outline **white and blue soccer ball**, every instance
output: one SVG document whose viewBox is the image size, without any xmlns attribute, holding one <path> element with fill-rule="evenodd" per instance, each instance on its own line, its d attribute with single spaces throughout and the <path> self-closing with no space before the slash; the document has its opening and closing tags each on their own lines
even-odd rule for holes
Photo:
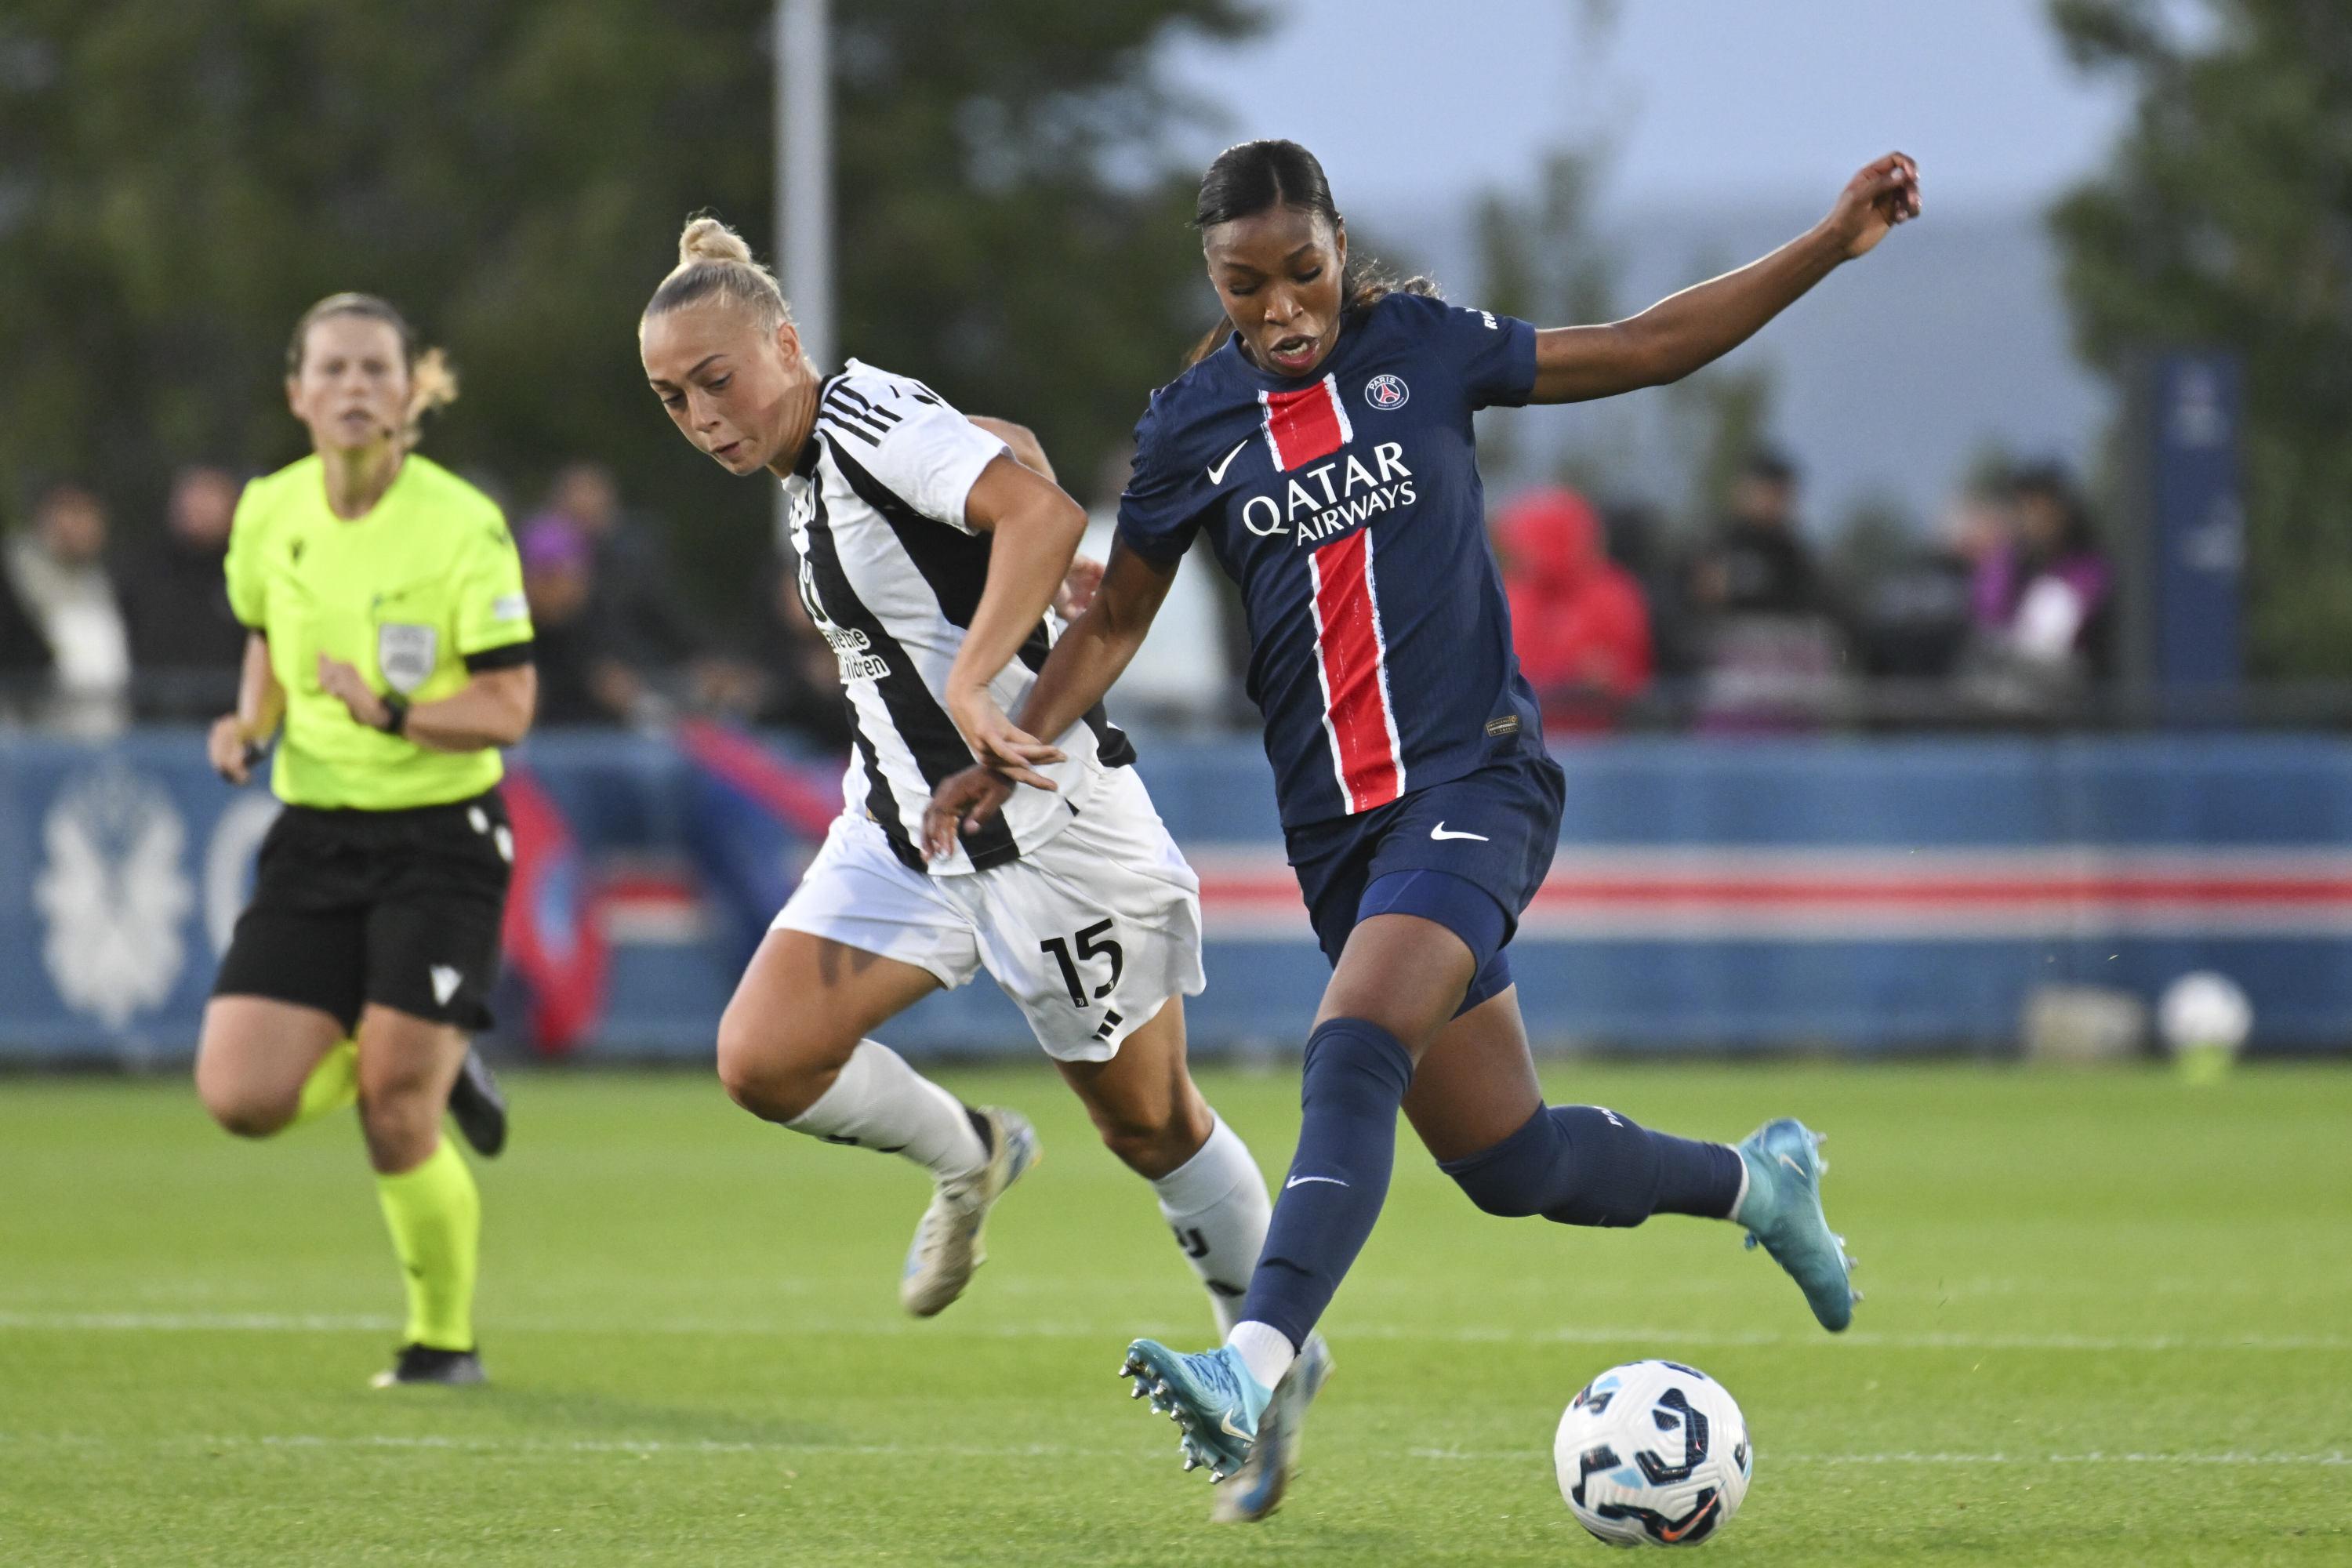
<svg viewBox="0 0 2352 1568">
<path fill-rule="evenodd" d="M 1600 1540 L 1616 1545 L 1687 1546 L 1711 1540 L 1739 1509 L 1752 1475 L 1753 1456 L 1743 1415 L 1729 1392 L 1707 1375 L 1683 1363 L 1652 1359 L 1611 1368 L 1577 1393 L 1559 1423 L 1554 1449 L 1558 1480 L 1563 1497 L 1580 1523 Z"/>
</svg>

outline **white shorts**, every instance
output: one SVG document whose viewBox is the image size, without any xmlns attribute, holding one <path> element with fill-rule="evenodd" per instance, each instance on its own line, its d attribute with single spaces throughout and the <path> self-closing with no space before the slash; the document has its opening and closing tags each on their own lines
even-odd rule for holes
<svg viewBox="0 0 2352 1568">
<path fill-rule="evenodd" d="M 965 874 L 930 877 L 900 862 L 879 827 L 862 815 L 842 815 L 772 928 L 803 931 L 926 969 L 950 989 L 962 985 L 983 967 L 1023 1011 L 1046 1054 L 1059 1060 L 1101 1061 L 1113 1058 L 1126 1036 L 1155 1016 L 1171 998 L 1204 989 L 1198 883 L 1131 768 L 1108 769 L 1082 815 L 1046 844 L 1008 865 Z"/>
</svg>

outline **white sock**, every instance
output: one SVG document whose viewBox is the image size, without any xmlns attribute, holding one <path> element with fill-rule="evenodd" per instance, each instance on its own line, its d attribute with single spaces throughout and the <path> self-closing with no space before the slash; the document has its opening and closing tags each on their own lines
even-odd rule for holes
<svg viewBox="0 0 2352 1568">
<path fill-rule="evenodd" d="M 861 1040 L 832 1086 L 801 1115 L 785 1123 L 790 1129 L 825 1140 L 898 1154 L 929 1170 L 941 1183 L 965 1179 L 978 1173 L 986 1163 L 989 1152 L 965 1106 L 954 1096 L 918 1073 L 890 1048 L 870 1039 Z"/>
<path fill-rule="evenodd" d="M 1268 1390 L 1277 1387 L 1297 1358 L 1297 1349 L 1281 1331 L 1261 1321 L 1244 1321 L 1234 1326 L 1225 1342 L 1240 1354 L 1252 1376 Z"/>
<path fill-rule="evenodd" d="M 1152 1182 L 1161 1213 L 1208 1291 L 1221 1332 L 1230 1332 L 1265 1238 L 1272 1206 L 1262 1173 L 1241 1139 L 1220 1119 L 1213 1119 L 1213 1131 L 1201 1149 L 1175 1171 Z"/>
</svg>

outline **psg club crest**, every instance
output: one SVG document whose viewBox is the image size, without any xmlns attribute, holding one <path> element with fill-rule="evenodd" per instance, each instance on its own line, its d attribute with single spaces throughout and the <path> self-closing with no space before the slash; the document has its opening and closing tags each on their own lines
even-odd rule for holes
<svg viewBox="0 0 2352 1568">
<path fill-rule="evenodd" d="M 1365 388 L 1366 400 L 1372 408 L 1381 411 L 1391 411 L 1403 406 L 1410 397 L 1409 388 L 1401 377 L 1392 374 L 1382 374 L 1370 379 Z"/>
<path fill-rule="evenodd" d="M 431 676 L 436 660 L 437 631 L 433 626 L 384 623 L 378 626 L 377 666 L 386 682 L 404 696 L 413 694 Z"/>
</svg>

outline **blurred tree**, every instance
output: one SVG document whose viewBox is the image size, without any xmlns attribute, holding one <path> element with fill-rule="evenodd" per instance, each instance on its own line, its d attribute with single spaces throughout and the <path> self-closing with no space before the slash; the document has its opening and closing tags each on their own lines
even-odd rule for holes
<svg viewBox="0 0 2352 1568">
<path fill-rule="evenodd" d="M 1669 387 L 1666 394 L 1675 424 L 1683 433 L 1682 444 L 1693 458 L 1685 497 L 1685 515 L 1692 530 L 1706 530 L 1727 512 L 1738 472 L 1753 454 L 1769 444 L 1775 385 L 1772 364 L 1750 353 L 1752 363 L 1731 367 L 1718 363 Z M 1725 270 L 1721 265 L 1696 269 L 1696 276 L 1707 277 Z"/>
<path fill-rule="evenodd" d="M 1553 150 L 1544 157 L 1531 198 L 1523 201 L 1502 190 L 1488 190 L 1478 197 L 1473 215 L 1481 278 L 1477 305 L 1545 326 L 1602 321 L 1612 319 L 1615 270 L 1597 229 L 1596 197 L 1608 166 L 1608 149 L 1597 141 Z M 1509 471 L 1519 461 L 1518 421 L 1508 410 L 1493 410 L 1478 421 L 1482 459 L 1495 472 Z M 1572 451 L 1562 461 L 1575 464 Z"/>
<path fill-rule="evenodd" d="M 58 471 L 91 473 L 151 516 L 170 464 L 199 456 L 274 466 L 301 450 L 281 395 L 279 344 L 304 306 L 336 289 L 388 295 L 458 363 L 467 396 L 426 437 L 435 457 L 532 488 L 561 459 L 593 455 L 616 467 L 633 500 L 668 517 L 689 572 L 733 596 L 768 537 L 765 488 L 733 484 L 680 443 L 642 384 L 632 329 L 689 211 L 714 209 L 770 253 L 771 94 L 767 0 L 402 0 L 365 6 L 324 0 L 14 0 L 0 17 L 0 473 L 19 489 Z M 1261 25 L 1253 0 L 891 1 L 835 10 L 840 342 L 861 357 L 923 377 L 959 404 L 1031 423 L 1069 476 L 1092 474 L 1214 310 L 1185 226 L 1196 169 L 1171 169 L 1160 146 L 1192 112 L 1156 79 L 1154 50 L 1174 30 L 1235 38 Z"/>
<path fill-rule="evenodd" d="M 2052 16 L 2076 63 L 2130 81 L 2138 110 L 2106 173 L 2067 195 L 2053 213 L 2081 348 L 2109 375 L 2121 375 L 2135 347 L 2169 342 L 2222 344 L 2243 353 L 2247 364 L 2248 618 L 2250 663 L 2258 675 L 2352 678 L 2346 614 L 2352 600 L 2352 7 L 2338 0 L 2206 0 L 2197 26 L 2181 27 L 2180 6 L 2158 0 L 2053 0 Z"/>
</svg>

